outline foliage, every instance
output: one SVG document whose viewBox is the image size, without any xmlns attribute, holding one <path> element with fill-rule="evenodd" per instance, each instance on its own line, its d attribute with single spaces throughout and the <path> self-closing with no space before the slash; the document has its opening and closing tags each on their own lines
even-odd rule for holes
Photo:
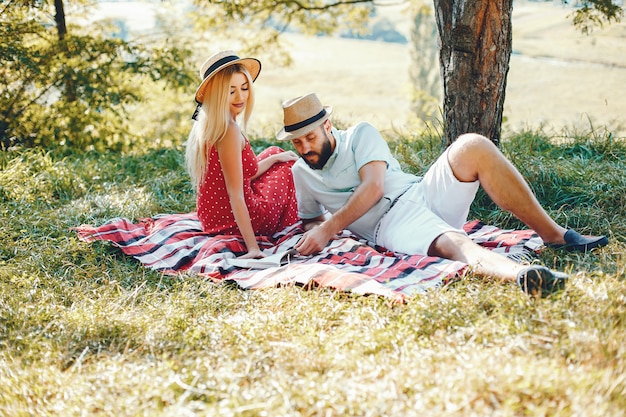
<svg viewBox="0 0 626 417">
<path fill-rule="evenodd" d="M 0 81 L 0 142 L 4 148 L 17 144 L 47 147 L 60 145 L 78 149 L 126 149 L 139 138 L 128 129 L 127 114 L 146 97 L 145 84 L 161 82 L 171 89 L 189 88 L 195 80 L 189 72 L 187 62 L 191 54 L 189 50 L 177 48 L 167 39 L 161 39 L 150 44 L 133 43 L 108 36 L 105 30 L 94 23 L 86 26 L 68 25 L 70 32 L 61 39 L 57 36 L 54 21 L 49 18 L 55 14 L 53 7 L 46 2 L 7 2 L 1 15 L 0 35 L 3 40 L 0 50 L 0 56 L 3 63 Z"/>
<path fill-rule="evenodd" d="M 334 1 L 316 0 L 297 1 L 287 0 L 241 0 L 236 2 L 228 0 L 194 0 L 197 9 L 192 12 L 195 33 L 202 33 L 203 38 L 219 44 L 227 41 L 232 49 L 236 49 L 243 54 L 250 54 L 258 56 L 270 56 L 276 61 L 287 65 L 290 61 L 289 52 L 280 41 L 280 33 L 287 31 L 296 31 L 309 35 L 322 35 L 335 33 L 341 29 L 347 29 L 359 35 L 367 27 L 366 23 L 373 10 L 372 0 L 338 0 Z"/>
<path fill-rule="evenodd" d="M 613 0 L 583 0 L 579 2 L 581 7 L 577 8 L 572 14 L 572 21 L 575 26 L 584 33 L 590 33 L 594 27 L 602 27 L 604 23 L 619 22 L 624 13 L 624 9 L 619 4 Z"/>
<path fill-rule="evenodd" d="M 118 215 L 134 219 L 160 213 L 187 212 L 194 208 L 194 196 L 183 166 L 182 147 L 149 149 L 131 156 L 108 152 L 62 152 L 16 148 L 0 153 L 0 342 L 0 415 L 103 415 L 107 416 L 162 415 L 343 415 L 347 416 L 550 415 L 621 416 L 626 408 L 625 361 L 623 341 L 626 336 L 625 180 L 614 174 L 626 170 L 626 145 L 603 132 L 569 134 L 567 139 L 547 137 L 544 132 L 522 132 L 503 142 L 504 150 L 522 170 L 552 214 L 584 230 L 610 233 L 610 246 L 588 255 L 568 255 L 548 250 L 541 261 L 573 272 L 568 288 L 561 296 L 540 300 L 528 299 L 515 286 L 485 281 L 470 276 L 449 287 L 412 298 L 403 305 L 389 305 L 386 299 L 294 287 L 247 291 L 189 276 L 167 276 L 145 269 L 107 244 L 81 244 L 70 229 L 82 223 L 99 224 Z M 396 134 L 388 140 L 404 167 L 420 174 L 441 151 L 441 139 L 435 134 Z M 488 204 L 471 212 L 502 227 L 514 223 Z M 254 146 L 280 144 L 270 140 L 258 140 Z"/>
</svg>

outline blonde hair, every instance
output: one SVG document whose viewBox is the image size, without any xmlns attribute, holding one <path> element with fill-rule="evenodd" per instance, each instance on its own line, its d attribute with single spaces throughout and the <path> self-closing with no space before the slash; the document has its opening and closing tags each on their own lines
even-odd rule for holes
<svg viewBox="0 0 626 417">
<path fill-rule="evenodd" d="M 253 80 L 247 68 L 240 64 L 234 64 L 219 71 L 206 83 L 202 111 L 199 112 L 197 120 L 192 127 L 187 141 L 185 159 L 187 169 L 195 189 L 199 188 L 207 168 L 211 148 L 225 136 L 231 118 L 229 102 L 230 88 L 230 81 L 233 74 L 242 73 L 246 78 L 248 82 L 249 93 L 241 123 L 242 130 L 245 131 L 254 103 Z"/>
</svg>

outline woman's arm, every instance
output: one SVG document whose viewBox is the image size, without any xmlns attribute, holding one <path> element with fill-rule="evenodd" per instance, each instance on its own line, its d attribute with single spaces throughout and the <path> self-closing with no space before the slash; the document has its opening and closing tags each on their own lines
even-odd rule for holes
<svg viewBox="0 0 626 417">
<path fill-rule="evenodd" d="M 264 174 L 273 164 L 282 162 L 295 161 L 300 157 L 292 151 L 286 151 L 276 154 L 272 155 L 262 160 L 258 161 L 258 170 L 256 174 L 250 179 L 253 180 Z"/>
<path fill-rule="evenodd" d="M 215 145 L 218 153 L 233 214 L 238 227 L 248 251 L 248 253 L 241 257 L 250 258 L 264 256 L 258 245 L 251 221 L 248 208 L 245 201 L 243 185 L 243 173 L 242 152 L 244 144 L 244 138 L 238 126 L 234 122 L 230 122 L 225 136 L 220 142 Z"/>
</svg>

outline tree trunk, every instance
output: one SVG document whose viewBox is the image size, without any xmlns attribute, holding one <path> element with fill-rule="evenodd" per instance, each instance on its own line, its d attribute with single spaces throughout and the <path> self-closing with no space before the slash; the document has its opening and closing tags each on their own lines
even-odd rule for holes
<svg viewBox="0 0 626 417">
<path fill-rule="evenodd" d="M 471 132 L 483 134 L 498 145 L 500 141 L 503 109 L 509 63 L 512 47 L 512 27 L 511 18 L 513 0 L 434 0 L 435 11 L 440 40 L 440 63 L 444 97 L 443 109 L 445 122 L 444 141 L 446 145 L 450 144 L 461 134 Z"/>
<path fill-rule="evenodd" d="M 63 0 L 55 0 L 54 2 L 56 11 L 55 20 L 57 26 L 58 38 L 61 45 L 61 50 L 66 53 L 68 53 L 68 47 L 65 39 L 67 32 L 65 17 Z M 73 102 L 77 100 L 77 96 L 75 82 L 71 70 L 67 70 L 65 73 L 65 99 L 69 102 Z"/>
<path fill-rule="evenodd" d="M 57 27 L 59 41 L 63 41 L 67 33 L 67 29 L 66 27 L 64 9 L 63 0 L 54 0 L 55 8 L 55 20 Z"/>
</svg>

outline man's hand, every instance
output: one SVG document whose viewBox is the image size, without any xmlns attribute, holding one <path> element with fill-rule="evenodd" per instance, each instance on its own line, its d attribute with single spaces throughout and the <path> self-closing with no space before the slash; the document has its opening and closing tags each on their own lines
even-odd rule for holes
<svg viewBox="0 0 626 417">
<path fill-rule="evenodd" d="M 300 255 L 307 256 L 319 253 L 327 245 L 330 240 L 336 236 L 335 232 L 329 231 L 327 227 L 325 227 L 325 222 L 310 229 L 304 233 L 302 237 L 294 247 Z"/>
</svg>

